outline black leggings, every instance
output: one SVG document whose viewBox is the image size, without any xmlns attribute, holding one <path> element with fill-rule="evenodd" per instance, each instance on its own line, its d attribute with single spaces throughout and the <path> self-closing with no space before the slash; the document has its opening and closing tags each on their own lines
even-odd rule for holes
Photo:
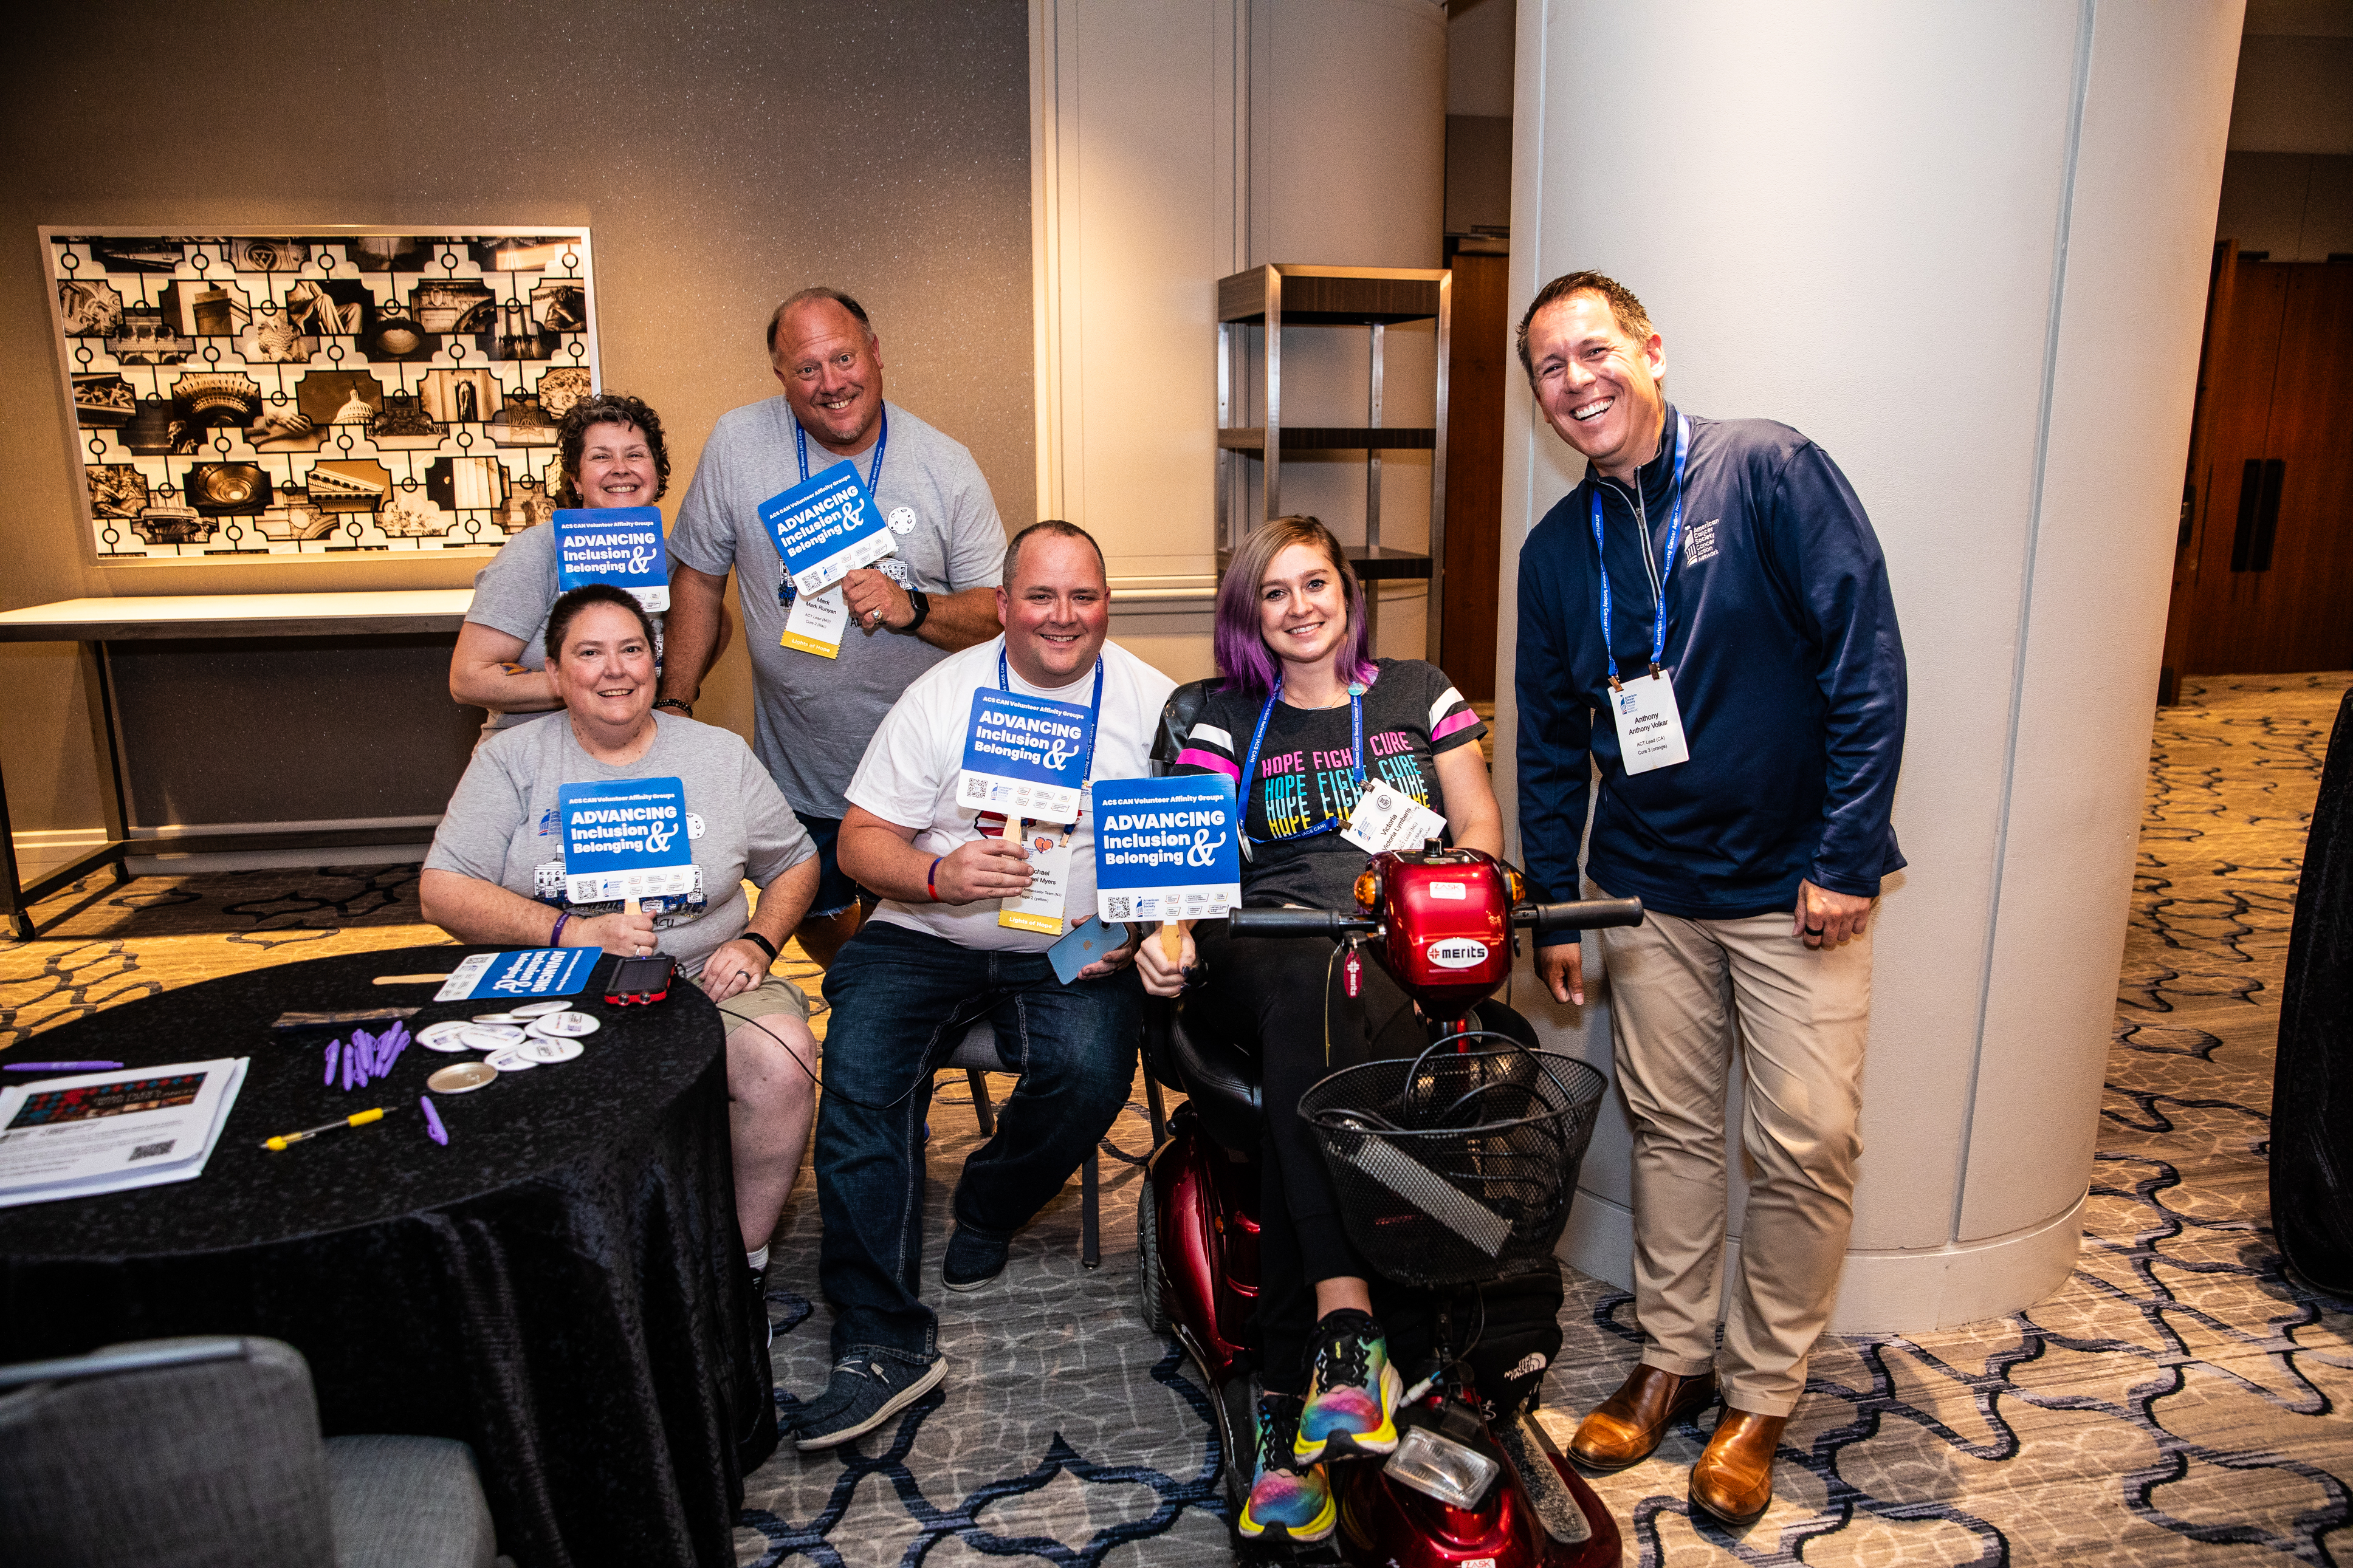
<svg viewBox="0 0 2353 1568">
<path fill-rule="evenodd" d="M 1417 1055 L 1428 1043 L 1427 1030 L 1395 982 L 1366 956 L 1359 998 L 1348 999 L 1333 942 L 1325 939 L 1232 938 L 1222 921 L 1196 927 L 1197 951 L 1210 977 L 1207 998 L 1217 1026 L 1230 1038 L 1255 1047 L 1261 1064 L 1264 1133 L 1261 1145 L 1259 1329 L 1266 1386 L 1276 1393 L 1303 1393 L 1307 1373 L 1303 1351 L 1314 1321 L 1314 1285 L 1323 1279 L 1358 1276 L 1371 1280 L 1385 1325 L 1394 1314 L 1386 1310 L 1389 1290 L 1349 1245 L 1337 1215 L 1335 1190 L 1311 1129 L 1297 1113 L 1301 1094 L 1330 1073 L 1366 1060 Z"/>
</svg>

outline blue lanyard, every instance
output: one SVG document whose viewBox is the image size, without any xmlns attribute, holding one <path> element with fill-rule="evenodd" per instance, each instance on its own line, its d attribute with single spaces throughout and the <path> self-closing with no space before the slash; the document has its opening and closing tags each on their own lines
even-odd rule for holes
<svg viewBox="0 0 2353 1568">
<path fill-rule="evenodd" d="M 1667 623 L 1664 591 L 1677 556 L 1683 505 L 1683 476 L 1688 447 L 1688 417 L 1678 414 L 1670 522 L 1666 538 L 1650 662 L 1653 674 L 1660 669 L 1663 657 Z M 1611 588 L 1603 549 L 1603 516 L 1599 479 L 1595 479 L 1591 495 L 1591 524 L 1597 548 L 1597 565 L 1599 574 L 1599 610 L 1602 637 L 1610 686 L 1614 690 L 1620 687 L 1620 672 L 1611 644 Z M 1651 543 L 1646 535 L 1640 544 L 1647 557 Z M 1639 491 L 1641 478 L 1638 469 L 1634 481 Z"/>
<path fill-rule="evenodd" d="M 866 486 L 871 495 L 880 496 L 877 488 L 888 439 L 887 404 L 880 416 L 880 427 L 872 461 L 866 479 Z M 797 453 L 800 479 L 805 482 L 810 476 L 807 455 L 806 431 L 795 418 Z"/>
<path fill-rule="evenodd" d="M 1090 706 L 1090 721 L 1087 753 L 1082 773 L 1081 789 L 1084 788 L 1092 774 L 1092 761 L 1100 727 L 1100 714 L 1104 679 L 1103 658 L 1099 656 L 1094 668 L 1094 681 Z M 1009 669 L 1005 650 L 1000 646 L 999 659 L 999 689 L 1010 692 Z"/>
<path fill-rule="evenodd" d="M 1366 781 L 1362 684 L 1352 680 L 1349 685 L 1352 731 L 1353 781 L 1360 796 Z M 1251 789 L 1255 767 L 1271 715 L 1282 692 L 1279 678 L 1261 711 L 1241 770 L 1241 788 Z M 1266 839 L 1252 839 L 1244 828 L 1242 843 L 1271 843 L 1288 838 L 1303 838 L 1337 830 L 1342 819 L 1335 815 L 1315 827 L 1287 835 L 1276 834 Z M 1242 816 L 1246 823 L 1248 807 L 1244 805 Z"/>
</svg>

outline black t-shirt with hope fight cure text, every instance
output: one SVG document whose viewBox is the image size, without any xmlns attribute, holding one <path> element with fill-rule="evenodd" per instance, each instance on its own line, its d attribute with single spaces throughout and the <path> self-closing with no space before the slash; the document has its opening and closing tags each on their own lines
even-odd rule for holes
<svg viewBox="0 0 2353 1568">
<path fill-rule="evenodd" d="M 1252 906 L 1290 904 L 1329 909 L 1352 908 L 1354 880 L 1368 856 L 1339 835 L 1357 800 L 1350 706 L 1309 710 L 1275 702 L 1249 782 L 1239 779 L 1265 700 L 1213 689 L 1177 759 L 1176 773 L 1217 773 L 1237 782 L 1251 850 L 1242 868 L 1244 903 Z M 1440 669 L 1425 661 L 1382 659 L 1363 700 L 1366 786 L 1387 784 L 1443 816 L 1448 814 L 1434 763 L 1436 755 L 1479 741 L 1487 728 Z"/>
</svg>

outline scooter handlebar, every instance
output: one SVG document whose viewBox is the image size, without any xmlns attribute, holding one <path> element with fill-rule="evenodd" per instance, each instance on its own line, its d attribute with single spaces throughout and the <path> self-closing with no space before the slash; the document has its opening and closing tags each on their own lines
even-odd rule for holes
<svg viewBox="0 0 2353 1568">
<path fill-rule="evenodd" d="M 1595 900 L 1534 905 L 1514 912 L 1514 922 L 1530 926 L 1538 932 L 1641 925 L 1645 916 L 1640 899 L 1630 899 Z"/>
<path fill-rule="evenodd" d="M 1250 908 L 1231 910 L 1229 931 L 1235 936 L 1280 937 L 1325 936 L 1335 940 L 1356 932 L 1374 931 L 1377 922 L 1366 917 L 1327 910 L 1288 908 Z"/>
</svg>

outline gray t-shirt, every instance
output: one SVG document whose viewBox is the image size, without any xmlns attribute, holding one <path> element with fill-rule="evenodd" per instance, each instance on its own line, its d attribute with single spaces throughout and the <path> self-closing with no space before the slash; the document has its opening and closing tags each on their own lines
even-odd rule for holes
<svg viewBox="0 0 2353 1568">
<path fill-rule="evenodd" d="M 725 730 L 658 711 L 656 739 L 642 758 L 622 768 L 599 763 L 581 749 L 568 721 L 526 725 L 500 733 L 478 748 L 448 807 L 424 867 L 487 880 L 582 918 L 616 910 L 617 901 L 572 905 L 564 899 L 564 847 L 556 805 L 562 784 L 676 775 L 683 786 L 697 884 L 688 894 L 640 901 L 654 917 L 658 951 L 670 954 L 691 976 L 717 948 L 742 932 L 750 916 L 742 879 L 762 887 L 817 851 L 776 787 L 738 736 Z"/>
<path fill-rule="evenodd" d="M 544 632 L 549 611 L 561 594 L 555 529 L 551 522 L 536 524 L 508 539 L 490 564 L 476 574 L 473 597 L 464 619 L 523 640 L 525 647 L 516 661 L 534 672 L 546 668 Z M 485 740 L 497 731 L 548 717 L 558 709 L 522 712 L 488 712 L 481 734 Z M 661 616 L 653 616 L 658 668 L 660 657 Z"/>
<path fill-rule="evenodd" d="M 706 445 L 669 540 L 674 562 L 716 576 L 734 568 L 755 680 L 754 751 L 796 808 L 815 817 L 839 818 L 846 815 L 845 790 L 868 742 L 898 697 L 946 653 L 911 634 L 850 628 L 835 660 L 779 646 L 787 610 L 782 560 L 758 510 L 760 504 L 800 482 L 790 406 L 782 395 L 723 415 Z M 888 437 L 875 500 L 896 534 L 897 553 L 877 564 L 897 582 L 935 595 L 997 584 L 1006 536 L 985 479 L 967 449 L 898 405 L 886 404 Z M 862 479 L 871 471 L 874 448 L 844 460 L 811 440 L 806 444 L 811 478 L 840 461 L 854 461 Z"/>
</svg>

